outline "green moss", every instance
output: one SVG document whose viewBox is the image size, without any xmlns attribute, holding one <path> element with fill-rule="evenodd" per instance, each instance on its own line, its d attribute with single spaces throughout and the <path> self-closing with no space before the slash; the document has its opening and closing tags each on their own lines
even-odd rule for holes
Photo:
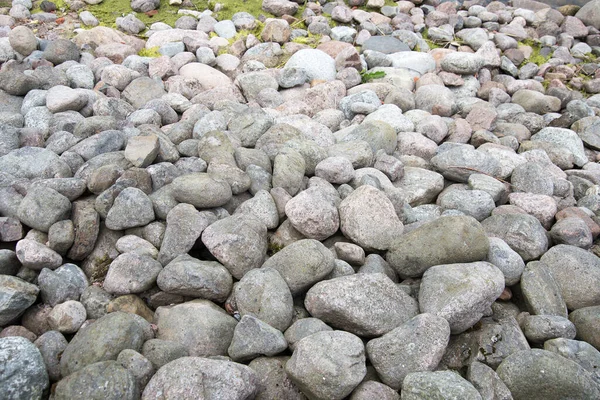
<svg viewBox="0 0 600 400">
<path fill-rule="evenodd" d="M 374 79 L 377 79 L 385 77 L 386 75 L 384 71 L 378 71 L 368 72 L 367 70 L 363 70 L 360 72 L 362 83 L 367 83 Z"/>
<path fill-rule="evenodd" d="M 297 37 L 292 40 L 292 42 L 307 45 L 313 48 L 316 48 L 319 44 L 320 41 L 322 37 L 322 35 L 318 34 L 313 34 L 309 32 L 307 36 L 302 37 Z"/>
<path fill-rule="evenodd" d="M 551 57 L 551 55 L 544 56 L 540 54 L 542 48 L 541 43 L 535 41 L 531 39 L 526 39 L 517 43 L 521 45 L 529 46 L 532 50 L 531 56 L 523 61 L 521 65 L 524 65 L 528 63 L 533 63 L 540 66 L 547 62 Z"/>
<path fill-rule="evenodd" d="M 154 58 L 162 56 L 159 52 L 159 48 L 160 47 L 156 46 L 151 48 L 146 49 L 146 48 L 141 49 L 138 53 L 139 56 L 146 57 L 152 57 Z"/>
</svg>

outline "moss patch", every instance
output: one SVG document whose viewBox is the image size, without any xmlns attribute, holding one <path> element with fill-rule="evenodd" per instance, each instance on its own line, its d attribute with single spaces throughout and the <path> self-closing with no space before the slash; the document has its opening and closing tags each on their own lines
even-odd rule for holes
<svg viewBox="0 0 600 400">
<path fill-rule="evenodd" d="M 151 57 L 156 58 L 161 56 L 161 53 L 159 52 L 159 48 L 160 47 L 156 46 L 154 47 L 141 49 L 138 53 L 139 56 L 146 57 Z"/>
<path fill-rule="evenodd" d="M 297 38 L 292 39 L 292 42 L 307 45 L 313 48 L 316 48 L 319 44 L 320 41 L 322 37 L 322 35 L 318 34 L 313 34 L 309 32 L 307 36 L 295 37 Z"/>
<path fill-rule="evenodd" d="M 531 39 L 526 39 L 517 43 L 521 44 L 519 45 L 524 45 L 528 46 L 532 49 L 532 53 L 530 57 L 524 60 L 521 65 L 524 65 L 528 63 L 533 63 L 540 66 L 546 63 L 551 58 L 550 54 L 546 56 L 541 54 L 542 44 Z"/>
</svg>

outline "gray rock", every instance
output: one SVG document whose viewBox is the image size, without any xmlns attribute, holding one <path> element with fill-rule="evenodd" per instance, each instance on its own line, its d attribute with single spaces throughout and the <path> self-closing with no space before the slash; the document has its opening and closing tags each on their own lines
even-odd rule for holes
<svg viewBox="0 0 600 400">
<path fill-rule="evenodd" d="M 571 245 L 585 249 L 591 248 L 593 241 L 593 235 L 591 229 L 583 219 L 576 217 L 562 218 L 553 225 L 550 231 L 550 236 L 555 244 L 562 244 Z"/>
<path fill-rule="evenodd" d="M 201 356 L 206 357 L 227 354 L 227 350 L 230 344 L 237 321 L 226 313 L 223 309 L 208 300 L 195 300 L 173 306 L 157 308 L 155 317 L 158 328 L 157 338 L 172 341 L 183 345 L 191 356 Z"/>
<path fill-rule="evenodd" d="M 478 190 L 452 190 L 441 194 L 438 198 L 438 202 L 441 207 L 446 210 L 457 210 L 476 219 L 476 220 L 481 221 L 490 216 L 491 213 L 496 206 L 491 195 L 484 191 Z"/>
<path fill-rule="evenodd" d="M 199 212 L 191 204 L 178 204 L 168 212 L 166 220 L 167 225 L 161 245 L 158 260 L 164 267 L 179 255 L 188 253 L 192 248 L 202 233 L 208 226 L 216 221 L 216 217 L 211 212 Z"/>
<path fill-rule="evenodd" d="M 207 227 L 202 234 L 202 241 L 211 254 L 225 266 L 236 279 L 241 279 L 243 275 L 251 269 L 260 267 L 265 258 L 267 250 L 267 230 L 264 224 L 257 219 L 240 214 L 219 220 Z"/>
<path fill-rule="evenodd" d="M 258 390 L 259 382 L 257 376 L 253 370 L 244 365 L 228 361 L 198 357 L 185 357 L 172 361 L 160 368 L 147 385 L 142 395 L 142 400 L 158 400 L 164 397 L 164 392 L 175 398 L 219 398 L 235 400 L 241 400 L 254 398 Z M 202 371 L 201 375 L 197 371 Z"/>
<path fill-rule="evenodd" d="M 600 321 L 599 314 L 600 306 L 593 306 L 589 307 L 586 307 L 573 311 L 569 316 L 570 321 L 575 325 L 577 332 L 577 339 L 586 341 L 597 349 L 600 349 Z"/>
<path fill-rule="evenodd" d="M 231 199 L 232 194 L 230 185 L 221 180 L 215 180 L 205 173 L 196 173 L 181 176 L 175 179 L 172 184 L 173 190 L 173 194 L 176 200 L 183 203 L 187 203 L 199 208 L 208 208 L 221 206 L 226 203 Z"/>
<path fill-rule="evenodd" d="M 74 243 L 75 234 L 73 222 L 70 220 L 63 220 L 57 222 L 50 227 L 48 233 L 48 246 L 60 254 L 64 256 Z"/>
<path fill-rule="evenodd" d="M 524 260 L 501 239 L 496 237 L 490 237 L 489 239 L 490 249 L 486 261 L 494 265 L 501 270 L 505 278 L 505 282 L 506 286 L 511 286 L 519 282 L 525 266 Z"/>
<path fill-rule="evenodd" d="M 484 399 L 511 400 L 513 399 L 510 391 L 492 368 L 478 361 L 474 361 L 468 368 L 466 377 L 479 392 L 483 400 Z"/>
<path fill-rule="evenodd" d="M 109 211 L 105 223 L 108 228 L 114 230 L 121 230 L 146 225 L 154 220 L 155 216 L 152 203 L 146 194 L 142 190 L 133 187 L 129 187 L 120 192 Z"/>
<path fill-rule="evenodd" d="M 150 324 L 145 320 L 137 315 L 120 312 L 113 312 L 97 320 L 85 329 L 79 331 L 74 337 L 64 351 L 60 361 L 61 371 L 62 376 L 65 377 L 84 368 L 89 365 L 101 361 L 115 360 L 120 352 L 124 349 L 131 349 L 139 351 L 144 341 L 148 339 L 151 331 Z"/>
<path fill-rule="evenodd" d="M 79 301 L 81 295 L 88 285 L 88 281 L 86 276 L 82 270 L 74 264 L 65 264 L 53 271 L 47 268 L 42 269 L 38 277 L 38 284 L 43 302 L 52 306 L 62 303 L 68 300 L 74 300 Z"/>
<path fill-rule="evenodd" d="M 331 252 L 321 243 L 313 239 L 303 239 L 292 243 L 280 250 L 267 260 L 262 266 L 262 268 L 273 268 L 280 274 L 287 284 L 291 291 L 292 295 L 298 294 L 310 288 L 313 284 L 322 280 L 333 270 L 334 264 L 334 258 Z"/>
<path fill-rule="evenodd" d="M 276 229 L 279 225 L 279 216 L 276 204 L 272 195 L 265 190 L 260 190 L 251 198 L 245 201 L 236 208 L 235 214 L 239 214 L 250 215 L 258 219 L 266 225 L 267 229 Z"/>
<path fill-rule="evenodd" d="M 103 283 L 103 288 L 111 294 L 122 295 L 134 293 L 140 293 L 151 288 L 156 282 L 157 277 L 162 270 L 162 266 L 160 263 L 149 256 L 131 252 L 122 254 L 115 259 L 110 265 L 107 274 Z"/>
<path fill-rule="evenodd" d="M 291 325 L 293 314 L 293 301 L 291 293 L 286 283 L 281 276 L 275 269 L 267 268 L 254 269 L 245 274 L 235 287 L 235 301 L 239 312 L 242 317 L 246 315 L 255 317 L 281 331 L 285 330 Z"/>
<path fill-rule="evenodd" d="M 92 136 L 79 142 L 68 150 L 78 154 L 86 161 L 104 153 L 116 152 L 123 149 L 125 145 L 125 138 L 123 132 L 115 130 L 108 130 Z"/>
<path fill-rule="evenodd" d="M 229 356 L 235 361 L 245 361 L 253 359 L 261 355 L 269 356 L 273 356 L 284 351 L 287 347 L 287 343 L 281 331 L 274 328 L 257 318 L 250 315 L 245 315 L 235 327 L 234 334 L 230 345 L 228 351 Z"/>
<path fill-rule="evenodd" d="M 485 153 L 477 150 L 468 145 L 459 145 L 440 153 L 431 159 L 433 166 L 447 179 L 459 182 L 467 182 L 470 175 L 477 173 L 483 173 L 495 177 L 500 177 L 500 166 L 497 160 Z"/>
<path fill-rule="evenodd" d="M 155 372 L 155 370 L 151 362 L 138 352 L 130 349 L 125 349 L 118 355 L 117 361 L 122 366 L 132 373 L 135 379 L 139 392 L 141 392 Z"/>
<path fill-rule="evenodd" d="M 450 371 L 440 371 L 434 372 L 429 371 L 425 372 L 414 372 L 407 375 L 403 384 L 402 399 L 411 400 L 417 400 L 425 398 L 433 400 L 441 400 L 459 398 L 473 400 L 480 400 L 481 397 L 478 391 L 466 380 L 457 373 Z"/>
<path fill-rule="evenodd" d="M 157 0 L 132 0 L 130 5 L 133 10 L 134 11 L 142 13 L 148 12 L 153 10 L 159 7 L 160 2 Z"/>
<path fill-rule="evenodd" d="M 65 334 L 69 334 L 77 332 L 86 319 L 86 314 L 85 307 L 80 302 L 72 300 L 67 300 L 66 302 L 56 305 L 48 315 L 48 321 L 51 328 Z"/>
<path fill-rule="evenodd" d="M 547 340 L 558 338 L 574 339 L 576 332 L 575 325 L 566 318 L 561 316 L 549 315 L 529 315 L 524 317 L 521 323 L 523 331 L 528 340 L 533 343 L 543 343 Z"/>
<path fill-rule="evenodd" d="M 396 390 L 401 390 L 404 379 L 409 373 L 423 371 L 432 371 L 438 366 L 450 338 L 450 326 L 444 318 L 425 313 L 418 315 L 379 338 L 374 339 L 368 342 L 366 348 L 368 357 L 375 368 L 379 376 L 385 384 Z"/>
<path fill-rule="evenodd" d="M 38 349 L 28 340 L 22 337 L 5 337 L 0 339 L 0 360 L 3 366 L 0 376 L 0 396 L 4 399 L 10 400 L 28 398 L 35 399 L 42 398 L 49 385 L 49 380 L 44 361 Z"/>
<path fill-rule="evenodd" d="M 37 49 L 38 43 L 37 39 L 32 31 L 28 27 L 24 26 L 15 26 L 10 32 L 8 36 L 9 41 L 12 48 L 17 52 L 24 56 L 28 56 Z"/>
<path fill-rule="evenodd" d="M 86 313 L 89 319 L 99 319 L 107 314 L 107 307 L 113 296 L 98 286 L 90 285 L 84 291 L 80 297 L 80 301 L 86 309 Z"/>
<path fill-rule="evenodd" d="M 600 390 L 590 374 L 578 364 L 555 353 L 538 349 L 533 349 L 515 353 L 505 359 L 497 369 L 497 373 L 509 389 L 515 399 L 528 398 L 561 399 L 565 398 L 580 399 L 597 398 L 600 394 Z"/>
<path fill-rule="evenodd" d="M 596 382 L 600 382 L 600 374 L 597 369 L 600 368 L 600 352 L 587 342 L 562 338 L 550 339 L 544 343 L 544 350 L 551 351 L 575 362 L 592 374 Z"/>
<path fill-rule="evenodd" d="M 315 317 L 333 326 L 361 336 L 372 337 L 382 335 L 416 315 L 417 311 L 415 302 L 399 288 L 384 274 L 355 274 L 357 275 L 344 276 L 317 283 L 307 292 L 304 303 L 307 310 Z"/>
<path fill-rule="evenodd" d="M 561 101 L 557 97 L 545 95 L 535 90 L 521 89 L 512 94 L 512 103 L 520 105 L 528 112 L 531 112 L 542 115 L 547 113 L 560 111 L 561 107 Z"/>
<path fill-rule="evenodd" d="M 68 198 L 49 187 L 38 186 L 30 189 L 18 208 L 19 218 L 21 222 L 33 228 L 48 233 L 49 227 L 58 221 L 68 218 L 71 210 L 71 204 Z"/>
<path fill-rule="evenodd" d="M 4 249 L 0 251 L 0 275 L 16 275 L 20 267 L 20 263 L 14 251 Z"/>
<path fill-rule="evenodd" d="M 528 162 L 515 167 L 511 176 L 511 184 L 514 192 L 520 191 L 537 194 L 547 195 L 552 196 L 554 189 L 554 184 L 551 176 L 544 173 L 546 168 L 541 163 L 533 162 Z"/>
<path fill-rule="evenodd" d="M 308 397 L 317 398 L 342 399 L 349 395 L 361 381 L 366 373 L 364 346 L 359 338 L 347 332 L 341 331 L 331 331 L 327 332 L 319 332 L 309 336 L 299 342 L 290 360 L 286 363 L 285 370 L 292 380 Z"/>
<path fill-rule="evenodd" d="M 584 152 L 584 146 L 580 137 L 572 130 L 563 128 L 547 127 L 541 130 L 532 136 L 530 140 L 535 141 L 548 142 L 564 148 L 573 153 L 575 164 L 580 167 L 586 164 L 588 160 Z"/>
<path fill-rule="evenodd" d="M 436 219 L 406 234 L 392 242 L 387 254 L 386 259 L 396 271 L 400 277 L 419 277 L 430 267 L 441 264 L 454 263 L 466 263 L 485 259 L 489 250 L 489 243 L 481 225 L 474 218 L 465 216 L 450 216 Z"/>
<path fill-rule="evenodd" d="M 487 235 L 491 237 L 497 237 L 503 240 L 515 251 L 519 254 L 524 261 L 530 261 L 538 258 L 548 250 L 548 239 L 545 231 L 538 219 L 530 215 L 524 214 L 496 214 L 482 221 L 482 225 Z"/>
<path fill-rule="evenodd" d="M 115 361 L 101 361 L 87 366 L 66 377 L 57 384 L 54 393 L 54 398 L 64 400 L 75 398 L 84 392 L 91 398 L 101 398 L 113 400 L 121 399 L 128 400 L 133 400 L 139 398 L 139 393 L 135 378 L 132 372 L 122 367 L 120 363 Z"/>
<path fill-rule="evenodd" d="M 600 260 L 597 256 L 578 247 L 566 245 L 557 245 L 548 250 L 539 260 L 545 265 L 560 289 L 563 298 L 569 310 L 574 310 L 585 307 L 600 305 Z"/>
<path fill-rule="evenodd" d="M 75 260 L 82 260 L 88 256 L 93 250 L 99 233 L 100 225 L 100 217 L 94 208 L 94 204 L 90 201 L 81 200 L 73 202 L 72 207 L 71 216 L 75 233 L 73 244 L 67 254 L 68 258 Z"/>
<path fill-rule="evenodd" d="M 335 60 L 325 52 L 315 49 L 302 49 L 293 54 L 284 66 L 284 70 L 290 68 L 301 68 L 305 70 L 309 81 L 316 80 L 321 80 L 330 81 L 334 80 L 336 75 Z"/>
<path fill-rule="evenodd" d="M 158 339 L 150 339 L 144 343 L 141 354 L 150 361 L 155 371 L 158 370 L 164 365 L 179 358 L 188 356 L 188 352 L 183 345 L 170 341 Z"/>
<path fill-rule="evenodd" d="M 88 103 L 88 96 L 83 92 L 66 86 L 58 85 L 48 89 L 46 97 L 46 105 L 50 112 L 57 113 L 70 110 L 79 111 Z"/>
<path fill-rule="evenodd" d="M 285 364 L 289 359 L 288 355 L 279 357 L 259 357 L 250 362 L 248 366 L 256 373 L 260 383 L 255 399 L 260 400 L 277 399 L 277 398 L 293 400 L 305 400 L 306 396 L 300 391 L 287 375 L 284 370 Z"/>
<path fill-rule="evenodd" d="M 56 39 L 49 42 L 43 51 L 42 57 L 49 61 L 54 65 L 58 65 L 70 60 L 79 61 L 80 57 L 80 52 L 76 44 L 70 40 L 64 39 Z"/>
<path fill-rule="evenodd" d="M 446 55 L 442 60 L 440 64 L 441 68 L 445 71 L 462 75 L 472 75 L 477 73 L 485 64 L 485 59 L 481 56 L 479 54 L 463 52 L 455 52 Z"/>
<path fill-rule="evenodd" d="M 560 288 L 546 265 L 540 262 L 533 261 L 527 264 L 521 276 L 520 285 L 527 308 L 532 314 L 545 315 L 555 315 L 567 318 L 567 308 L 562 296 Z"/>
<path fill-rule="evenodd" d="M 337 232 L 340 224 L 340 219 L 336 205 L 322 190 L 317 187 L 312 187 L 303 191 L 286 203 L 285 210 L 286 214 L 292 225 L 301 233 L 308 238 L 319 240 L 323 240 Z"/>
<path fill-rule="evenodd" d="M 367 50 L 376 51 L 385 54 L 393 54 L 393 53 L 410 51 L 410 48 L 406 44 L 394 37 L 390 36 L 372 36 L 363 43 L 361 50 L 363 52 Z"/>
<path fill-rule="evenodd" d="M 50 380 L 53 382 L 60 380 L 61 376 L 60 371 L 60 358 L 68 343 L 63 334 L 57 331 L 52 330 L 44 333 L 34 342 L 35 346 L 39 349 L 45 364 Z"/>
<path fill-rule="evenodd" d="M 392 203 L 384 193 L 368 185 L 359 187 L 341 202 L 339 207 L 340 227 L 343 233 L 357 244 L 367 249 L 385 250 L 390 247 L 394 238 L 403 233 L 403 226 L 396 213 Z"/>
<path fill-rule="evenodd" d="M 400 396 L 398 392 L 388 386 L 378 382 L 374 381 L 363 381 L 353 392 L 349 399 L 352 400 L 365 400 L 372 399 L 376 398 L 382 400 L 399 400 Z"/>
<path fill-rule="evenodd" d="M 318 318 L 308 317 L 306 318 L 302 318 L 297 320 L 285 331 L 284 336 L 288 343 L 291 351 L 294 351 L 297 344 L 304 338 L 318 332 L 325 331 L 332 331 L 333 329 Z"/>
<path fill-rule="evenodd" d="M 17 242 L 16 249 L 17 257 L 23 266 L 30 269 L 39 271 L 45 268 L 54 269 L 58 268 L 62 263 L 63 260 L 61 256 L 53 250 L 42 244 L 36 241 L 28 239 L 24 239 Z"/>
<path fill-rule="evenodd" d="M 457 108 L 455 97 L 451 90 L 443 86 L 435 85 L 425 85 L 418 88 L 415 93 L 415 102 L 416 108 L 426 111 L 430 113 L 444 117 L 448 117 L 454 114 Z"/>
<path fill-rule="evenodd" d="M 157 280 L 158 287 L 165 292 L 198 298 L 202 298 L 221 303 L 225 301 L 232 289 L 232 277 L 225 267 L 217 262 L 211 261 L 202 261 L 185 254 L 177 257 L 163 268 L 159 274 Z"/>
<path fill-rule="evenodd" d="M 453 334 L 461 333 L 472 326 L 486 314 L 490 306 L 500 295 L 504 289 L 504 277 L 501 271 L 490 263 L 483 262 L 437 265 L 430 268 L 424 273 L 419 292 L 419 305 L 421 312 L 426 312 L 445 318 L 449 323 Z"/>
<path fill-rule="evenodd" d="M 151 78 L 147 77 L 141 77 L 133 80 L 122 92 L 122 99 L 126 100 L 130 104 L 136 109 L 141 108 L 150 100 L 162 97 L 166 93 L 162 84 L 162 82 L 158 82 Z"/>
<path fill-rule="evenodd" d="M 438 173 L 427 169 L 416 167 L 405 166 L 404 171 L 404 175 L 401 180 L 394 182 L 394 186 L 398 187 L 404 191 L 406 197 L 406 201 L 412 206 L 416 206 L 431 203 L 444 188 L 444 177 Z"/>
<path fill-rule="evenodd" d="M 303 156 L 297 151 L 290 149 L 285 149 L 278 152 L 278 154 L 274 156 L 273 169 L 272 184 L 274 188 L 281 187 L 285 189 L 290 195 L 294 196 L 301 190 L 303 182 L 303 178 L 306 172 L 306 162 Z"/>
</svg>

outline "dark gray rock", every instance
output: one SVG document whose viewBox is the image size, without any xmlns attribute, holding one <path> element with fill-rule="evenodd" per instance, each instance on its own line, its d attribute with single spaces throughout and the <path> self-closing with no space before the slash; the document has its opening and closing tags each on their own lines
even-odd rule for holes
<svg viewBox="0 0 600 400">
<path fill-rule="evenodd" d="M 386 385 L 375 381 L 369 380 L 362 383 L 353 391 L 351 396 L 350 396 L 349 400 L 367 400 L 376 398 L 382 400 L 399 400 L 400 396 L 398 392 Z"/>
<path fill-rule="evenodd" d="M 483 400 L 484 399 L 511 400 L 513 399 L 510 391 L 492 368 L 478 361 L 473 361 L 468 369 L 466 377 L 479 392 Z"/>
<path fill-rule="evenodd" d="M 156 372 L 151 362 L 139 353 L 131 349 L 125 349 L 118 355 L 117 362 L 122 366 L 132 373 L 135 379 L 138 390 L 141 393 L 155 372 Z"/>
<path fill-rule="evenodd" d="M 61 376 L 60 369 L 60 358 L 68 344 L 68 342 L 62 333 L 55 330 L 51 330 L 40 335 L 34 343 L 40 352 L 44 361 L 50 380 L 54 382 L 60 380 Z"/>
<path fill-rule="evenodd" d="M 577 399 L 584 399 L 599 398 L 600 390 L 589 372 L 576 363 L 555 353 L 538 349 L 533 349 L 514 353 L 503 361 L 499 366 L 496 371 L 511 392 L 515 399 L 535 398 L 552 399 L 562 399 L 566 398 Z"/>
<path fill-rule="evenodd" d="M 412 231 L 393 241 L 387 254 L 386 259 L 390 265 L 394 268 L 400 277 L 419 277 L 431 266 L 442 264 L 472 262 L 486 259 L 489 249 L 489 243 L 481 224 L 471 217 L 465 216 L 450 216 L 436 219 Z"/>
<path fill-rule="evenodd" d="M 202 356 L 206 357 L 227 354 L 227 350 L 230 344 L 237 321 L 218 306 L 208 300 L 196 300 L 166 307 L 159 307 L 156 311 L 155 317 L 158 328 L 157 338 L 172 341 L 183 345 L 191 356 Z"/>
<path fill-rule="evenodd" d="M 0 361 L 3 367 L 0 373 L 0 397 L 9 400 L 14 400 L 27 398 L 34 399 L 39 399 L 43 397 L 49 385 L 49 380 L 43 359 L 38 349 L 28 340 L 22 337 L 5 337 L 0 339 Z"/>
<path fill-rule="evenodd" d="M 292 380 L 309 398 L 330 399 L 342 399 L 351 393 L 362 380 L 366 373 L 364 346 L 361 340 L 356 336 L 350 333 L 342 331 L 327 331 L 316 333 L 307 337 L 299 342 L 292 356 L 285 366 L 286 373 Z"/>
<path fill-rule="evenodd" d="M 109 267 L 108 272 L 103 283 L 103 288 L 109 293 L 117 295 L 124 295 L 134 293 L 140 293 L 149 289 L 155 285 L 156 280 L 163 268 L 161 264 L 150 256 L 140 254 L 133 252 L 130 252 L 119 255 L 116 259 L 112 261 Z"/>
<path fill-rule="evenodd" d="M 52 306 L 70 300 L 79 301 L 81 295 L 88 285 L 88 281 L 84 272 L 77 265 L 69 263 L 65 264 L 53 271 L 44 267 L 38 276 L 38 284 L 43 302 Z"/>
<path fill-rule="evenodd" d="M 212 261 L 202 261 L 194 258 L 185 253 L 177 257 L 163 268 L 158 275 L 157 282 L 158 287 L 166 293 L 170 293 L 197 298 L 202 298 L 214 301 L 220 303 L 224 302 L 232 289 L 233 282 L 232 277 L 228 270 L 218 262 Z"/>
<path fill-rule="evenodd" d="M 544 315 L 555 315 L 563 317 L 567 317 L 567 307 L 565 302 L 561 293 L 561 289 L 545 264 L 540 262 L 532 261 L 527 264 L 521 276 L 520 286 L 527 309 L 533 314 Z"/>
<path fill-rule="evenodd" d="M 547 340 L 558 338 L 574 339 L 576 334 L 575 325 L 566 318 L 564 317 L 552 315 L 531 315 L 523 317 L 521 324 L 524 333 L 528 340 L 533 343 L 543 343 Z"/>
<path fill-rule="evenodd" d="M 141 353 L 146 359 L 150 361 L 153 367 L 156 371 L 166 364 L 179 358 L 188 356 L 189 355 L 185 347 L 181 344 L 167 340 L 155 339 L 150 339 L 144 343 Z"/>
<path fill-rule="evenodd" d="M 76 61 L 78 62 L 80 58 L 80 52 L 76 44 L 70 40 L 64 39 L 51 40 L 44 49 L 42 57 L 49 61 L 55 65 L 58 65 L 70 60 Z"/>
<path fill-rule="evenodd" d="M 411 372 L 426 371 L 432 371 L 437 367 L 444 353 L 450 337 L 450 326 L 444 318 L 425 313 L 416 316 L 384 335 L 368 342 L 366 348 L 368 357 L 375 368 L 379 376 L 385 384 L 396 390 L 400 390 L 405 377 Z"/>
<path fill-rule="evenodd" d="M 6 275 L 0 275 L 0 297 L 2 300 L 0 307 L 0 326 L 5 326 L 25 312 L 35 301 L 39 292 L 39 288 L 17 277 Z"/>
<path fill-rule="evenodd" d="M 98 398 L 110 400 L 134 400 L 139 398 L 139 393 L 135 377 L 132 372 L 121 366 L 120 362 L 112 361 L 103 361 L 88 365 L 61 380 L 56 386 L 54 393 L 54 398 L 64 400 L 76 398 L 82 393 L 86 393 L 87 398 L 93 399 Z"/>
<path fill-rule="evenodd" d="M 408 320 L 417 314 L 417 303 L 399 288 L 385 274 L 355 274 L 357 275 L 344 276 L 317 283 L 307 292 L 304 303 L 306 308 L 312 316 L 320 319 L 326 323 L 357 335 L 368 337 L 375 337 L 386 333 Z"/>
<path fill-rule="evenodd" d="M 251 361 L 248 365 L 255 373 L 259 380 L 260 384 L 254 400 L 284 399 L 295 400 L 305 400 L 306 397 L 291 380 L 287 375 L 284 368 L 286 363 L 289 359 L 288 355 L 279 357 L 258 357 Z"/>
<path fill-rule="evenodd" d="M 121 230 L 146 225 L 154 220 L 155 216 L 152 203 L 148 196 L 140 189 L 133 187 L 129 187 L 122 190 L 116 198 L 108 213 L 105 223 L 107 227 L 112 230 Z"/>
<path fill-rule="evenodd" d="M 421 312 L 426 312 L 445 318 L 449 323 L 453 334 L 461 333 L 472 326 L 486 314 L 490 306 L 500 295 L 504 289 L 504 277 L 501 271 L 490 263 L 484 262 L 475 262 L 473 263 L 461 263 L 442 265 L 437 265 L 428 269 L 423 276 L 419 292 L 419 305 Z"/>
<path fill-rule="evenodd" d="M 87 317 L 90 319 L 99 319 L 107 314 L 107 307 L 113 297 L 113 296 L 98 286 L 90 285 L 83 292 L 80 297 L 80 302 L 85 306 Z"/>
<path fill-rule="evenodd" d="M 331 331 L 334 329 L 317 318 L 307 317 L 296 320 L 285 332 L 284 336 L 288 343 L 291 350 L 294 351 L 297 343 L 305 337 L 312 335 L 314 333 L 322 331 Z"/>
<path fill-rule="evenodd" d="M 114 312 L 104 316 L 76 334 L 64 351 L 60 360 L 61 374 L 65 377 L 91 364 L 101 361 L 115 360 L 121 351 L 128 348 L 139 351 L 144 341 L 148 339 L 152 331 L 149 323 L 138 315 L 121 312 Z"/>
<path fill-rule="evenodd" d="M 254 371 L 248 367 L 244 365 L 228 361 L 196 357 L 183 357 L 169 363 L 160 368 L 147 385 L 142 395 L 142 400 L 158 400 L 164 398 L 164 394 L 167 393 L 174 398 L 217 398 L 236 400 L 242 400 L 254 398 L 258 389 L 259 381 Z M 197 371 L 202 371 L 201 375 Z"/>
<path fill-rule="evenodd" d="M 304 239 L 292 243 L 280 250 L 267 260 L 262 266 L 262 268 L 273 268 L 280 274 L 287 284 L 291 291 L 292 295 L 300 293 L 310 288 L 313 284 L 322 280 L 333 270 L 334 264 L 334 258 L 331 252 L 321 243 L 313 239 Z"/>
<path fill-rule="evenodd" d="M 68 218 L 71 210 L 71 204 L 68 198 L 59 193 L 55 190 L 48 187 L 41 186 L 37 186 L 29 190 L 19 207 L 19 218 L 21 222 L 31 227 L 47 233 L 51 225 L 58 221 Z"/>
<path fill-rule="evenodd" d="M 569 316 L 570 321 L 575 325 L 577 332 L 577 339 L 586 341 L 597 349 L 600 349 L 600 318 L 599 316 L 600 306 L 592 306 L 581 308 L 572 312 Z"/>
</svg>

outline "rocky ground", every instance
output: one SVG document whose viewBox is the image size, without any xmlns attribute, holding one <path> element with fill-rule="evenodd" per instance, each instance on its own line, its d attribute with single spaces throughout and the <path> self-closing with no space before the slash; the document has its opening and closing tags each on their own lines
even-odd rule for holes
<svg viewBox="0 0 600 400">
<path fill-rule="evenodd" d="M 93 0 L 62 2 L 15 0 L 0 15 L 0 397 L 4 399 L 459 399 L 596 399 L 600 397 L 600 119 L 600 0 L 554 8 L 529 0 L 504 3 L 358 0 L 300 4 L 284 0 L 212 3 L 206 6 L 178 1 L 134 0 L 130 3 Z"/>
</svg>

